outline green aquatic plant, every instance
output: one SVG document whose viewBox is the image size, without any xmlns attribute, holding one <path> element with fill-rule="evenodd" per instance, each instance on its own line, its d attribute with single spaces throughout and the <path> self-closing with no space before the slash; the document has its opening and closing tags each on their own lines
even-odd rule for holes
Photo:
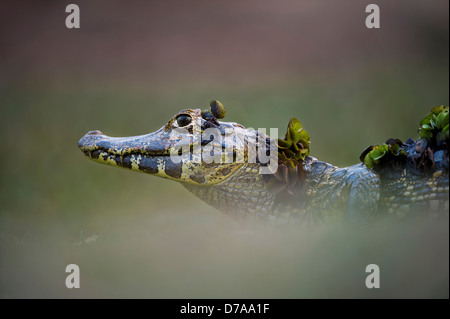
<svg viewBox="0 0 450 319">
<path fill-rule="evenodd" d="M 449 139 L 449 107 L 441 105 L 432 109 L 429 115 L 422 119 L 420 123 L 419 133 L 421 138 L 426 138 L 431 145 L 435 146 Z"/>
<path fill-rule="evenodd" d="M 423 140 L 416 142 L 415 152 L 420 154 L 412 156 L 418 167 L 429 166 L 433 167 L 434 163 L 433 152 L 442 148 L 446 143 L 448 146 L 449 132 L 449 107 L 444 105 L 432 108 L 430 112 L 420 123 L 419 134 Z M 405 146 L 399 139 L 389 139 L 386 143 L 374 146 L 370 146 L 363 151 L 359 159 L 369 168 L 378 167 L 380 164 L 400 161 L 406 158 L 408 154 L 405 150 Z M 427 165 L 423 164 L 428 162 L 432 164 Z"/>
<path fill-rule="evenodd" d="M 225 117 L 226 111 L 225 107 L 223 105 L 220 101 L 216 100 L 211 100 L 210 103 L 210 110 L 205 109 L 201 112 L 202 118 L 208 121 L 217 122 L 217 119 L 221 119 Z"/>
<path fill-rule="evenodd" d="M 221 102 L 217 100 L 212 100 L 211 99 L 210 104 L 211 111 L 214 117 L 218 119 L 221 119 L 225 117 L 226 112 L 225 108 Z"/>
<path fill-rule="evenodd" d="M 284 140 L 280 138 L 277 140 L 278 152 L 278 169 L 274 175 L 275 177 L 271 184 L 271 189 L 275 194 L 287 188 L 288 192 L 293 195 L 299 190 L 300 190 L 305 181 L 305 173 L 303 169 L 302 163 L 310 151 L 310 136 L 302 126 L 299 120 L 292 117 L 288 124 Z"/>
<path fill-rule="evenodd" d="M 374 146 L 370 146 L 363 151 L 360 157 L 360 159 L 368 168 L 372 168 L 377 165 L 383 162 L 388 162 L 391 160 L 406 158 L 407 155 L 406 151 L 402 148 L 403 144 L 401 140 L 395 139 L 390 139 L 385 143 Z"/>
</svg>

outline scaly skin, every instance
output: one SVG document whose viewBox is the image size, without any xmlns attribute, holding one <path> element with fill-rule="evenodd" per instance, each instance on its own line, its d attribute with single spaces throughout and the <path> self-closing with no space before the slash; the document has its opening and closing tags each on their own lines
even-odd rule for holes
<svg viewBox="0 0 450 319">
<path fill-rule="evenodd" d="M 248 163 L 248 141 L 246 137 L 246 129 L 239 124 L 226 122 L 212 122 L 204 119 L 198 109 L 192 110 L 188 109 L 178 113 L 164 126 L 156 132 L 136 137 L 116 138 L 105 136 L 99 131 L 91 131 L 82 138 L 78 144 L 83 153 L 96 162 L 129 169 L 177 181 L 183 184 L 187 189 L 207 203 L 239 220 L 250 222 L 264 221 L 278 224 L 295 222 L 312 223 L 323 221 L 330 223 L 346 220 L 356 224 L 365 224 L 374 220 L 381 214 L 391 214 L 401 216 L 419 212 L 423 214 L 435 213 L 448 215 L 449 193 L 448 160 L 446 165 L 440 165 L 435 171 L 426 173 L 407 165 L 393 169 L 388 168 L 377 172 L 361 164 L 340 168 L 308 156 L 302 164 L 306 174 L 306 184 L 295 197 L 284 192 L 275 194 L 268 188 L 273 175 L 261 174 L 262 163 Z M 180 136 L 170 134 L 180 127 L 178 119 L 182 115 L 188 116 L 192 121 L 183 127 L 187 130 L 186 136 L 192 139 L 182 145 L 190 148 L 194 145 L 203 148 L 205 143 L 198 140 L 198 136 L 209 127 L 217 127 L 225 141 L 235 135 L 235 148 L 224 155 L 244 159 L 240 162 L 206 164 L 198 155 L 183 155 L 180 163 L 173 163 L 169 154 L 176 151 L 180 141 Z M 214 140 L 208 144 L 218 147 L 223 147 Z M 260 139 L 270 139 L 258 131 Z"/>
</svg>

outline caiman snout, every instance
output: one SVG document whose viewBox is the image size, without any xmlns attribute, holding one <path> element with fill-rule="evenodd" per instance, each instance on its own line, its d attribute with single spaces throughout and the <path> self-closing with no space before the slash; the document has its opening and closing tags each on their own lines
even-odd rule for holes
<svg viewBox="0 0 450 319">
<path fill-rule="evenodd" d="M 92 130 L 94 131 L 90 131 L 83 136 L 79 141 L 78 143 L 78 147 L 84 152 L 84 151 L 88 150 L 88 146 L 92 144 L 93 141 L 98 141 L 99 139 L 98 137 L 103 136 L 103 133 L 99 130 Z M 95 136 L 99 136 L 96 138 L 93 136 Z"/>
<path fill-rule="evenodd" d="M 232 133 L 236 130 L 245 133 L 245 128 L 234 123 L 230 123 L 214 121 L 203 118 L 200 109 L 191 110 L 187 109 L 179 112 L 165 125 L 155 132 L 143 135 L 127 137 L 112 137 L 104 134 L 98 130 L 90 131 L 79 140 L 78 145 L 84 155 L 96 162 L 150 174 L 178 181 L 197 185 L 216 184 L 231 176 L 242 164 L 241 162 L 205 163 L 202 158 L 203 146 L 215 143 L 215 148 L 223 150 L 225 143 L 220 139 L 216 140 L 209 135 L 203 139 L 202 132 L 209 128 L 219 128 L 219 135 L 227 137 L 229 141 L 234 137 Z M 240 157 L 244 158 L 245 147 L 243 138 L 240 138 L 233 150 L 239 149 Z"/>
<path fill-rule="evenodd" d="M 158 131 L 144 135 L 127 137 L 113 137 L 105 135 L 99 130 L 90 131 L 79 140 L 78 145 L 84 155 L 97 162 L 104 164 L 127 168 L 137 171 L 153 174 L 158 174 L 162 171 L 166 175 L 178 178 L 181 173 L 181 164 L 170 163 L 170 148 L 174 142 L 170 138 L 170 134 L 163 129 L 158 130 Z"/>
</svg>

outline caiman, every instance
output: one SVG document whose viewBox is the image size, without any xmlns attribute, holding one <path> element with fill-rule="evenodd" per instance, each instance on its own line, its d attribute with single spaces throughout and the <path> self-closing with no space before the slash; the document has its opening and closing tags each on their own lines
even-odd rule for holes
<svg viewBox="0 0 450 319">
<path fill-rule="evenodd" d="M 298 222 L 303 223 L 329 223 L 344 222 L 360 225 L 369 224 L 383 216 L 399 217 L 429 215 L 448 218 L 449 200 L 448 107 L 437 107 L 421 122 L 420 137 L 417 141 L 409 139 L 404 143 L 397 139 L 390 139 L 384 144 L 369 147 L 361 155 L 362 163 L 341 168 L 309 156 L 309 137 L 296 119 L 291 119 L 285 139 L 272 139 L 261 131 L 251 132 L 238 123 L 218 121 L 224 116 L 223 106 L 217 101 L 212 101 L 211 112 L 198 109 L 186 109 L 179 112 L 157 131 L 144 135 L 129 137 L 110 137 L 97 130 L 88 132 L 77 144 L 87 157 L 96 162 L 129 169 L 165 178 L 179 182 L 191 192 L 210 205 L 240 220 L 251 222 L 263 221 L 277 224 Z M 268 163 L 260 160 L 250 161 L 250 151 L 257 141 L 265 141 L 267 148 L 266 155 L 272 156 L 276 153 L 278 167 L 262 174 L 262 168 L 268 168 Z M 206 161 L 200 155 L 207 147 L 222 150 L 221 159 L 227 156 L 233 160 L 225 161 Z M 204 138 L 203 133 L 214 127 L 220 136 Z M 227 139 L 233 141 L 233 147 L 223 147 Z M 179 161 L 173 161 L 172 154 L 179 154 Z M 276 144 L 276 151 L 268 146 Z M 182 154 L 181 149 L 189 151 Z"/>
</svg>

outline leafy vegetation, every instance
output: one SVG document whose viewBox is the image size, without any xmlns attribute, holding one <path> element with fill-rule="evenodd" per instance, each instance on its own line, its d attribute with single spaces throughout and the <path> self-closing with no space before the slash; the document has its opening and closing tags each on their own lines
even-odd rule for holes
<svg viewBox="0 0 450 319">
<path fill-rule="evenodd" d="M 449 106 L 443 106 L 434 107 L 431 111 L 420 123 L 419 134 L 422 139 L 426 139 L 428 142 L 417 143 L 416 150 L 420 155 L 416 155 L 415 159 L 424 157 L 424 159 L 429 157 L 431 163 L 435 163 L 432 154 L 434 151 L 442 149 L 444 144 L 448 143 L 449 135 Z M 401 141 L 397 139 L 389 139 L 386 143 L 374 146 L 370 146 L 363 151 L 359 159 L 369 168 L 372 168 L 382 163 L 386 163 L 392 161 L 404 159 L 408 156 Z M 417 167 L 422 166 L 424 160 L 418 160 L 418 164 Z M 425 143 L 425 147 L 419 147 L 419 144 L 423 145 Z"/>
<path fill-rule="evenodd" d="M 295 118 L 291 118 L 288 125 L 286 134 L 284 139 L 277 139 L 278 151 L 278 168 L 275 174 L 275 180 L 272 182 L 271 189 L 276 193 L 286 188 L 290 194 L 295 195 L 304 183 L 305 175 L 302 164 L 306 156 L 308 156 L 310 152 L 309 143 L 310 145 L 310 136 L 302 126 L 299 120 Z"/>
<path fill-rule="evenodd" d="M 396 139 L 390 139 L 385 143 L 374 146 L 370 146 L 364 150 L 360 157 L 360 159 L 368 168 L 372 168 L 377 165 L 384 161 L 389 161 L 390 159 L 401 158 L 406 158 L 407 154 L 404 149 L 400 148 L 403 144 L 400 140 Z"/>
<path fill-rule="evenodd" d="M 429 141 L 432 146 L 438 145 L 448 139 L 449 139 L 449 107 L 441 105 L 432 109 L 429 115 L 426 116 L 420 123 L 419 133 L 421 138 L 425 138 Z"/>
</svg>

